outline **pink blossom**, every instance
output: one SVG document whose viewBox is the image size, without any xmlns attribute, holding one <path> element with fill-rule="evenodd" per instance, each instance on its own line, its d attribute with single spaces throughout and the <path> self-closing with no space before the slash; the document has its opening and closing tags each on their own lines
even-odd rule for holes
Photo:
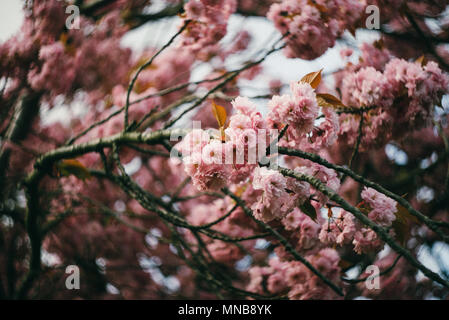
<svg viewBox="0 0 449 320">
<path fill-rule="evenodd" d="M 362 199 L 368 204 L 371 210 L 368 215 L 370 219 L 380 225 L 385 226 L 391 226 L 392 222 L 396 219 L 395 213 L 397 212 L 396 201 L 382 194 L 371 188 L 367 188 L 365 187 L 361 194 Z"/>
<path fill-rule="evenodd" d="M 316 95 L 313 89 L 309 84 L 293 82 L 290 87 L 293 95 L 274 96 L 268 104 L 270 111 L 268 115 L 269 123 L 271 127 L 280 130 L 283 126 L 288 124 L 287 135 L 289 142 L 292 146 L 296 143 L 300 143 L 312 129 L 314 124 L 314 121 L 318 115 L 319 109 L 316 99 Z M 285 139 L 281 142 L 284 143 Z"/>
<path fill-rule="evenodd" d="M 68 93 L 72 86 L 76 73 L 74 63 L 71 57 L 67 54 L 63 45 L 59 41 L 53 44 L 41 47 L 39 54 L 39 58 L 43 64 L 40 70 L 35 69 L 30 72 L 28 76 L 28 80 L 33 88 L 36 90 L 41 90 L 45 89 L 49 91 L 53 91 L 55 95 Z"/>
<path fill-rule="evenodd" d="M 351 74 L 344 78 L 342 88 L 343 95 L 342 97 L 345 104 L 356 107 L 368 107 L 373 106 L 386 107 L 391 105 L 393 96 L 391 92 L 390 84 L 384 76 L 378 71 L 371 67 L 367 67 L 354 74 Z"/>
<path fill-rule="evenodd" d="M 209 143 L 210 139 L 209 134 L 205 131 L 201 129 L 194 129 L 185 136 L 181 142 L 176 145 L 176 149 L 180 151 L 182 154 L 187 156 L 193 153 L 200 152 L 205 145 Z"/>
<path fill-rule="evenodd" d="M 328 147 L 334 144 L 337 139 L 340 128 L 339 119 L 335 111 L 330 108 L 323 108 L 324 120 L 319 125 L 314 127 L 309 141 L 304 141 L 301 145 L 302 149 L 306 151 L 316 151 Z"/>
<path fill-rule="evenodd" d="M 250 116 L 256 113 L 257 113 L 257 106 L 247 98 L 245 97 L 241 97 L 239 96 L 232 101 L 232 105 L 234 109 L 235 109 L 240 113 L 247 116 Z"/>
<path fill-rule="evenodd" d="M 308 162 L 308 166 L 298 167 L 296 170 L 301 173 L 314 177 L 318 179 L 328 187 L 333 190 L 337 192 L 340 187 L 340 180 L 337 173 L 333 170 L 323 166 L 314 162 Z M 318 201 L 322 204 L 325 204 L 327 201 L 327 197 L 320 192 L 318 192 L 316 196 Z"/>
<path fill-rule="evenodd" d="M 216 45 L 225 35 L 227 31 L 227 23 L 230 16 L 236 10 L 237 6 L 236 0 L 219 0 L 215 1 L 197 0 L 186 2 L 185 8 L 186 12 L 185 19 L 189 19 L 193 20 L 188 26 L 184 34 L 184 38 L 182 44 L 193 52 L 198 53 L 203 60 L 209 60 L 211 56 L 216 55 L 217 50 Z"/>
<path fill-rule="evenodd" d="M 193 1 L 188 1 L 184 7 L 185 10 L 187 15 L 190 19 L 199 19 L 200 17 L 204 12 L 204 6 L 202 2 L 198 0 L 191 0 Z"/>
<path fill-rule="evenodd" d="M 322 224 L 321 230 L 319 236 L 320 241 L 327 245 L 334 245 L 336 244 L 341 245 L 349 243 L 353 240 L 354 235 L 356 231 L 356 225 L 353 216 L 349 213 L 345 211 L 340 210 L 336 217 L 332 217 L 327 221 Z"/>
<path fill-rule="evenodd" d="M 276 3 L 271 6 L 267 16 L 274 24 L 277 29 L 283 34 L 290 33 L 287 42 L 288 46 L 285 50 L 285 54 L 290 58 L 297 57 L 310 60 L 322 55 L 329 47 L 333 47 L 337 38 L 343 33 L 344 29 L 349 27 L 360 18 L 363 10 L 363 5 L 359 1 L 351 0 L 327 1 L 319 4 L 321 7 L 305 0 L 298 1 L 290 0 L 280 2 Z M 325 10 L 327 19 L 324 22 L 320 10 Z"/>
<path fill-rule="evenodd" d="M 373 230 L 366 228 L 362 228 L 354 233 L 354 238 L 353 242 L 354 246 L 354 251 L 359 254 L 371 252 L 375 252 L 380 250 L 384 247 L 384 243 L 379 239 L 377 235 Z"/>
<path fill-rule="evenodd" d="M 257 203 L 253 204 L 252 208 L 255 216 L 266 223 L 276 218 L 281 219 L 298 205 L 303 203 L 308 194 L 308 184 L 294 181 L 293 178 L 287 178 L 277 171 L 269 169 L 265 167 L 256 167 L 252 185 L 255 190 L 261 190 L 262 194 Z M 289 187 L 295 189 L 290 191 Z"/>
</svg>

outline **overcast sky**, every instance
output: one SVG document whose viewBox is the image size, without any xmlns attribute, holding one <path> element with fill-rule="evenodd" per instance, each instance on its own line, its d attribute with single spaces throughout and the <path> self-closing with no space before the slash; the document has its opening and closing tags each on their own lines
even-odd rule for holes
<svg viewBox="0 0 449 320">
<path fill-rule="evenodd" d="M 9 38 L 12 34 L 19 30 L 23 16 L 22 9 L 22 1 L 18 0 L 1 0 L 0 9 L 0 42 L 2 42 Z"/>
</svg>

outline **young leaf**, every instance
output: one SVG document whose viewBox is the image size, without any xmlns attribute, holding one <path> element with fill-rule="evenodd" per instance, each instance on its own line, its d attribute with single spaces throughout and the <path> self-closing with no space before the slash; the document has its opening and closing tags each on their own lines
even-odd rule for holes
<svg viewBox="0 0 449 320">
<path fill-rule="evenodd" d="M 73 175 L 82 180 L 88 179 L 92 176 L 88 170 L 82 163 L 75 159 L 66 159 L 58 162 L 56 165 L 58 172 L 61 176 L 68 176 Z"/>
<path fill-rule="evenodd" d="M 312 72 L 304 76 L 300 81 L 301 82 L 310 84 L 312 88 L 316 89 L 320 83 L 321 81 L 321 73 L 323 69 L 320 70 L 315 72 Z"/>
<path fill-rule="evenodd" d="M 224 127 L 227 119 L 227 115 L 226 110 L 223 106 L 217 105 L 213 100 L 212 105 L 212 110 L 215 117 L 218 123 L 220 130 L 221 136 L 221 140 L 224 142 L 226 140 L 225 137 Z"/>
<path fill-rule="evenodd" d="M 371 210 L 370 206 L 363 200 L 359 203 L 358 203 L 356 207 L 363 213 L 366 215 L 368 215 Z"/>
<path fill-rule="evenodd" d="M 76 49 L 74 44 L 73 43 L 73 42 L 66 32 L 61 33 L 59 40 L 63 45 L 66 53 L 67 53 L 72 56 L 76 55 L 75 54 Z"/>
<path fill-rule="evenodd" d="M 314 221 L 316 222 L 317 216 L 317 214 L 315 208 L 311 203 L 310 200 L 306 200 L 304 203 L 299 206 L 299 207 L 303 213 L 304 213 L 308 216 Z"/>
<path fill-rule="evenodd" d="M 348 29 L 347 29 L 354 38 L 356 37 L 356 27 L 352 26 L 349 26 Z"/>
<path fill-rule="evenodd" d="M 219 127 L 224 127 L 226 122 L 227 116 L 226 110 L 223 106 L 217 105 L 213 100 L 212 105 L 212 110 L 215 117 L 218 123 Z"/>
<path fill-rule="evenodd" d="M 316 94 L 318 105 L 322 107 L 329 107 L 333 108 L 338 107 L 346 107 L 338 98 L 330 94 L 323 93 L 319 93 L 317 94 Z"/>
<path fill-rule="evenodd" d="M 425 66 L 427 64 L 427 60 L 424 55 L 421 55 L 415 62 L 421 65 L 421 66 Z"/>
<path fill-rule="evenodd" d="M 404 244 L 407 239 L 408 239 L 410 235 L 410 231 L 412 223 L 419 223 L 419 220 L 415 216 L 411 215 L 407 209 L 401 205 L 397 203 L 397 211 L 395 214 L 396 218 L 393 222 L 392 226 L 395 233 L 397 239 L 400 243 Z"/>
<path fill-rule="evenodd" d="M 374 41 L 373 44 L 374 47 L 379 50 L 383 50 L 384 48 L 384 43 L 383 39 L 379 39 L 379 40 Z"/>
</svg>

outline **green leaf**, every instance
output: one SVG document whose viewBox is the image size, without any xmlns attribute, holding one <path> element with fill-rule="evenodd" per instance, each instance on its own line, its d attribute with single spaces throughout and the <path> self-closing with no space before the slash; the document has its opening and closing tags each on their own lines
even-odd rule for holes
<svg viewBox="0 0 449 320">
<path fill-rule="evenodd" d="M 82 163 L 75 159 L 65 159 L 60 161 L 56 164 L 56 168 L 60 176 L 68 176 L 73 175 L 82 180 L 88 179 L 92 176 L 88 170 Z"/>
</svg>

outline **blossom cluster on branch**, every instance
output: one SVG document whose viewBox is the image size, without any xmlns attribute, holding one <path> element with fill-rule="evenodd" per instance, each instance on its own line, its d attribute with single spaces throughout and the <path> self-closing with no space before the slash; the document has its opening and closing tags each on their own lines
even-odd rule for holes
<svg viewBox="0 0 449 320">
<path fill-rule="evenodd" d="M 70 1 L 36 0 L 23 3 L 24 19 L 20 30 L 0 45 L 0 298 L 117 299 L 229 298 L 274 299 L 433 298 L 448 299 L 447 261 L 437 252 L 449 244 L 449 112 L 447 107 L 449 88 L 449 26 L 447 22 L 448 1 L 282 0 L 252 0 L 126 1 L 122 0 L 76 1 L 79 11 L 73 28 L 67 23 Z M 283 61 L 295 66 L 326 55 L 340 67 L 333 70 L 324 58 L 307 64 L 315 72 L 292 74 L 290 84 L 269 65 L 284 69 Z M 82 286 L 75 293 L 62 285 L 67 264 L 80 267 Z M 151 32 L 142 50 L 126 47 L 126 37 L 144 24 Z M 379 30 L 366 30 L 367 5 L 380 7 Z M 380 289 L 372 290 L 365 286 L 369 264 L 380 268 Z M 423 251 L 430 252 L 438 272 L 420 259 Z M 252 22 L 273 32 L 253 32 Z M 368 33 L 376 35 L 378 40 L 364 42 Z M 168 35 L 168 23 L 178 28 Z"/>
</svg>

